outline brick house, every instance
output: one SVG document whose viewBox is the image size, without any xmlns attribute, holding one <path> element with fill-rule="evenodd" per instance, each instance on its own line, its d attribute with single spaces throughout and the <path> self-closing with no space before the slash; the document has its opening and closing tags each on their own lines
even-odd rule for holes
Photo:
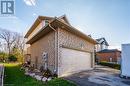
<svg viewBox="0 0 130 86">
<path fill-rule="evenodd" d="M 103 61 L 110 62 L 118 63 L 120 61 L 121 55 L 121 51 L 120 51 L 116 49 L 106 49 L 102 50 L 96 53 L 96 55 L 98 59 L 99 62 Z"/>
<path fill-rule="evenodd" d="M 53 17 L 39 16 L 29 30 L 25 36 L 25 37 L 27 40 L 27 59 L 28 57 L 31 62 L 31 65 L 38 69 L 42 66 L 49 68 L 54 74 L 55 70 L 59 77 L 62 76 L 63 76 L 77 72 L 84 70 L 88 70 L 93 68 L 94 66 L 94 46 L 96 43 L 96 41 L 90 37 L 79 31 L 75 28 L 71 26 L 68 20 L 65 15 L 64 16 L 58 17 Z"/>
</svg>

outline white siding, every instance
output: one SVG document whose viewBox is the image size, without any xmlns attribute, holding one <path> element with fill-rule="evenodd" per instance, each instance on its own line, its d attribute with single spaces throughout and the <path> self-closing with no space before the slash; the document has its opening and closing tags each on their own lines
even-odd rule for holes
<svg viewBox="0 0 130 86">
<path fill-rule="evenodd" d="M 122 58 L 121 67 L 122 75 L 125 76 L 130 77 L 130 44 L 123 44 L 122 47 Z"/>
</svg>

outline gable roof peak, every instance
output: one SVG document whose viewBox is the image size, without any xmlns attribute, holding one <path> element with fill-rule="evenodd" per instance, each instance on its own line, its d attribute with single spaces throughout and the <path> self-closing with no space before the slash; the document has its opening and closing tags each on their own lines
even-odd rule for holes
<svg viewBox="0 0 130 86">
<path fill-rule="evenodd" d="M 62 19 L 66 22 L 66 23 L 70 25 L 69 21 L 65 13 L 64 15 L 63 15 L 57 18 Z"/>
<path fill-rule="evenodd" d="M 60 16 L 58 17 L 60 18 L 66 17 L 66 14 L 64 14 Z"/>
<path fill-rule="evenodd" d="M 99 38 L 95 40 L 100 44 L 105 43 L 105 45 L 109 46 L 109 45 L 105 38 L 103 37 Z"/>
</svg>

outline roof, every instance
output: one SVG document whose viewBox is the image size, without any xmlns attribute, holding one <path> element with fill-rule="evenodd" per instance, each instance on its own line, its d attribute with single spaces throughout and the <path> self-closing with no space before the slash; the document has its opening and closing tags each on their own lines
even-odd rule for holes
<svg viewBox="0 0 130 86">
<path fill-rule="evenodd" d="M 38 16 L 38 17 L 33 24 L 26 34 L 25 37 L 26 39 L 28 37 L 37 26 L 41 21 L 45 19 L 50 20 L 52 20 L 54 17 L 41 16 Z"/>
<path fill-rule="evenodd" d="M 38 16 L 38 18 L 36 19 L 34 23 L 28 31 L 25 36 L 25 38 L 27 38 L 37 26 L 42 20 L 53 20 L 55 17 L 42 16 Z M 67 15 L 63 15 L 57 18 L 62 19 L 68 24 L 70 24 L 66 16 Z"/>
<path fill-rule="evenodd" d="M 66 16 L 67 15 L 63 15 L 59 17 L 59 19 L 63 19 L 66 23 L 70 25 L 70 24 Z"/>
<path fill-rule="evenodd" d="M 105 44 L 106 46 L 110 46 L 109 45 L 105 38 L 103 37 L 95 40 L 100 44 L 106 43 Z"/>
<path fill-rule="evenodd" d="M 96 52 L 99 53 L 107 53 L 118 52 L 122 52 L 120 50 L 116 49 L 106 49 Z"/>
<path fill-rule="evenodd" d="M 75 28 L 71 26 L 71 25 L 64 22 L 58 18 L 55 17 L 48 25 L 44 27 L 35 35 L 28 41 L 27 40 L 27 44 L 31 44 L 38 40 L 49 32 L 51 31 L 56 27 L 60 27 L 62 29 L 66 29 L 68 31 L 72 32 L 72 33 L 77 35 L 85 39 L 94 44 L 98 43 L 96 42 L 97 41 L 93 39 L 85 34 L 81 32 Z"/>
</svg>

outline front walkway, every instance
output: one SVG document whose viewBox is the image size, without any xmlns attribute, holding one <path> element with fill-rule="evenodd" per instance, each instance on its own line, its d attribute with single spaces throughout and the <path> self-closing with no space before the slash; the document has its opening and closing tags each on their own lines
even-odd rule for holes
<svg viewBox="0 0 130 86">
<path fill-rule="evenodd" d="M 102 66 L 98 66 L 93 70 L 85 71 L 71 75 L 72 76 L 65 77 L 65 79 L 67 79 L 76 83 L 78 84 L 76 85 L 83 86 L 130 86 L 130 79 L 124 79 L 119 77 L 120 71 L 115 69 L 110 68 Z"/>
</svg>

